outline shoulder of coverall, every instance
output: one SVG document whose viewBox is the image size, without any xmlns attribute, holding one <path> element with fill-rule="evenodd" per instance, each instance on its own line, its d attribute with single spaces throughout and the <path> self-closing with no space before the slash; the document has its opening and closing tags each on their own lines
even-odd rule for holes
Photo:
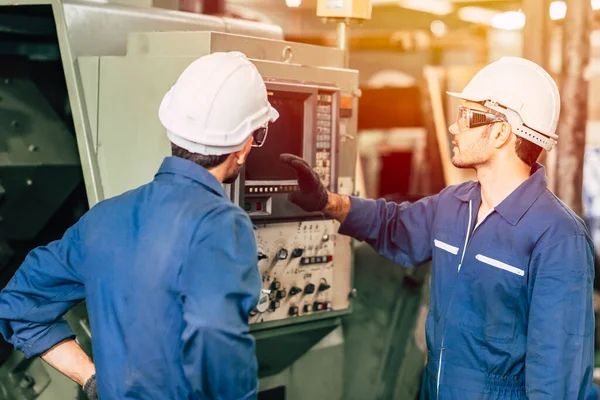
<svg viewBox="0 0 600 400">
<path fill-rule="evenodd" d="M 216 203 L 210 210 L 204 210 L 198 214 L 197 224 L 191 239 L 191 246 L 199 245 L 206 240 L 218 239 L 222 235 L 233 235 L 240 237 L 239 235 L 247 235 L 251 236 L 251 240 L 255 241 L 254 235 L 253 231 L 254 227 L 249 217 L 241 208 L 229 201 Z"/>
<path fill-rule="evenodd" d="M 580 217 L 555 195 L 550 190 L 545 189 L 535 202 L 535 210 L 530 215 L 526 215 L 523 219 L 524 224 L 538 224 L 542 230 L 540 237 L 536 244 L 536 249 L 541 249 L 567 238 L 575 236 L 584 236 L 590 246 L 593 246 L 591 235 L 584 220 Z"/>
</svg>

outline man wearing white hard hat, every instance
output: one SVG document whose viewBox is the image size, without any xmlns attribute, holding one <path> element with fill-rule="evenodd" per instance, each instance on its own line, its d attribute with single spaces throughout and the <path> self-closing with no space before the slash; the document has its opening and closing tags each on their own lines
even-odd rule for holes
<svg viewBox="0 0 600 400">
<path fill-rule="evenodd" d="M 397 204 L 328 193 L 305 162 L 287 154 L 281 159 L 297 170 L 301 191 L 291 195 L 291 201 L 310 211 L 320 210 L 342 222 L 339 232 L 369 243 L 384 256 L 407 266 L 416 266 L 432 259 L 431 300 L 426 325 L 428 363 L 424 374 L 421 395 L 425 399 L 584 399 L 591 387 L 593 368 L 594 314 L 592 304 L 592 285 L 594 274 L 592 240 L 584 222 L 548 190 L 544 167 L 536 162 L 542 149 L 550 151 L 557 141 L 556 127 L 560 112 L 560 98 L 556 84 L 541 67 L 525 59 L 506 57 L 483 68 L 460 93 L 448 93 L 463 100 L 456 123 L 449 127 L 454 147 L 452 161 L 457 168 L 475 168 L 478 180 L 448 187 L 438 194 L 412 203 Z"/>
<path fill-rule="evenodd" d="M 257 303 L 261 285 L 253 227 L 248 216 L 228 199 L 221 183 L 234 181 L 253 146 L 261 146 L 266 138 L 268 124 L 278 119 L 278 113 L 269 104 L 265 85 L 257 69 L 241 52 L 214 54 L 200 58 L 188 66 L 165 96 L 160 106 L 159 117 L 172 144 L 172 156 L 165 159 L 151 182 L 127 193 L 97 204 L 66 232 L 62 239 L 33 250 L 0 295 L 0 333 L 28 357 L 39 355 L 66 375 L 82 385 L 90 398 L 111 399 L 256 399 L 258 382 L 254 340 L 248 329 L 248 315 Z M 92 334 L 94 364 L 79 347 L 68 325 L 61 317 L 68 309 L 83 299 L 87 302 Z"/>
</svg>

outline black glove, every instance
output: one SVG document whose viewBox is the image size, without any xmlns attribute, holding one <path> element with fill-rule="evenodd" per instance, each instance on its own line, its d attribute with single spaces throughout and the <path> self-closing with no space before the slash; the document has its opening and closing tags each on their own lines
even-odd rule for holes
<svg viewBox="0 0 600 400">
<path fill-rule="evenodd" d="M 97 388 L 96 377 L 94 373 L 88 380 L 87 380 L 84 386 L 83 390 L 87 397 L 91 400 L 98 400 Z"/>
<path fill-rule="evenodd" d="M 328 203 L 328 192 L 321 182 L 319 177 L 306 161 L 301 158 L 291 154 L 280 154 L 280 161 L 288 165 L 294 169 L 296 173 L 300 191 L 296 191 L 288 195 L 289 200 L 300 207 L 305 211 L 309 212 L 322 211 Z"/>
</svg>

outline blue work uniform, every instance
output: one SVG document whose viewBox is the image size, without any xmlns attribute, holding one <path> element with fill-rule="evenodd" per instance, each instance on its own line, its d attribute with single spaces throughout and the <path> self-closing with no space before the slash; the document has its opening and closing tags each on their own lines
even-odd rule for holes
<svg viewBox="0 0 600 400">
<path fill-rule="evenodd" d="M 428 361 L 423 380 L 421 394 L 423 399 L 584 399 L 591 389 L 594 352 L 594 314 L 592 302 L 592 285 L 594 277 L 594 252 L 589 232 L 582 221 L 548 190 L 544 167 L 536 163 L 530 177 L 475 226 L 481 201 L 480 183 L 468 182 L 446 188 L 441 193 L 412 203 L 397 204 L 351 197 L 351 209 L 339 232 L 369 243 L 382 255 L 406 266 L 416 266 L 432 259 L 430 309 L 426 321 Z"/>
<path fill-rule="evenodd" d="M 64 234 L 62 239 L 32 250 L 0 296 L 0 330 L 6 339 L 29 357 L 39 355 L 61 341 L 75 336 L 61 315 L 85 298 L 91 326 L 93 351 L 100 399 L 256 399 L 258 381 L 254 339 L 249 332 L 248 315 L 257 303 L 261 285 L 253 227 L 248 216 L 230 201 L 220 183 L 206 170 L 190 161 L 168 156 L 150 183 L 111 199 L 98 203 Z"/>
</svg>

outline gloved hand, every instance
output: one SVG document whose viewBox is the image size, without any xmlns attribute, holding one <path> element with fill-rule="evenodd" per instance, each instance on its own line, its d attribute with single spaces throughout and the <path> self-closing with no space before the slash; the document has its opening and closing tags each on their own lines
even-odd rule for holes
<svg viewBox="0 0 600 400">
<path fill-rule="evenodd" d="M 280 154 L 280 160 L 294 169 L 296 173 L 300 191 L 296 191 L 288 195 L 289 200 L 300 207 L 305 211 L 309 212 L 322 211 L 328 203 L 328 194 L 327 190 L 321 182 L 317 174 L 305 160 L 292 154 Z"/>
<path fill-rule="evenodd" d="M 83 388 L 83 390 L 87 397 L 91 400 L 98 400 L 97 387 L 96 379 L 96 375 L 94 374 L 87 380 Z"/>
</svg>

